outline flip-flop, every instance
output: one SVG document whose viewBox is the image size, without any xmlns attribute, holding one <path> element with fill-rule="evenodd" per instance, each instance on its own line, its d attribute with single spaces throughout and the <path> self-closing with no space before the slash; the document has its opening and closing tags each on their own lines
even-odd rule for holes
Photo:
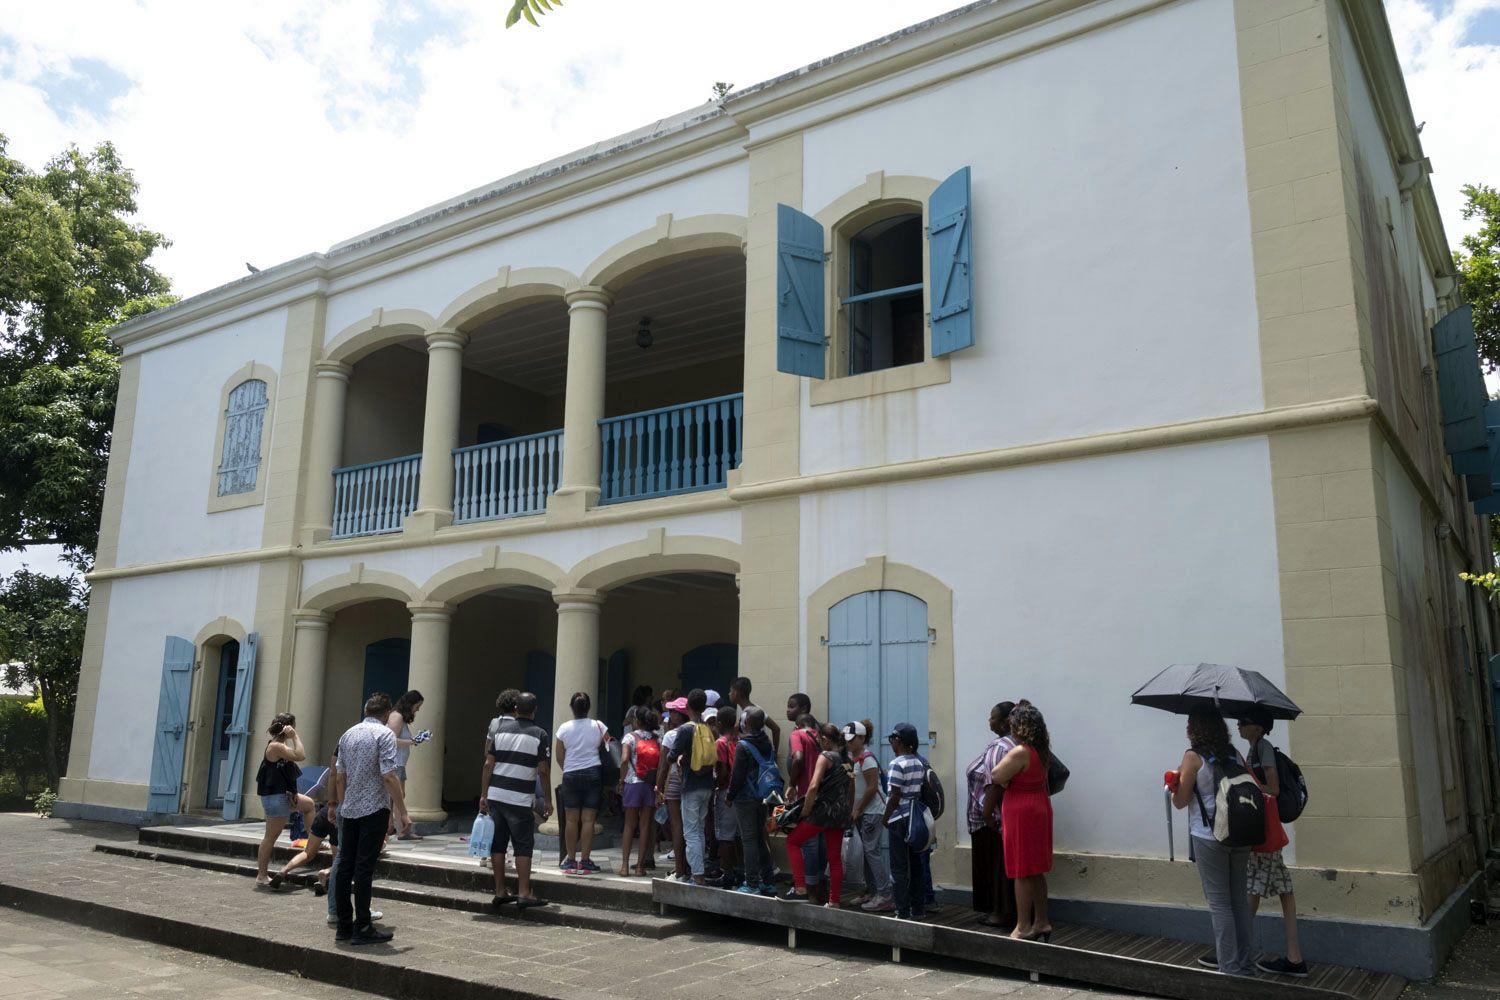
<svg viewBox="0 0 1500 1000">
<path fill-rule="evenodd" d="M 548 901 L 532 897 L 519 897 L 517 900 L 518 909 L 525 909 L 539 907 L 548 905 Z"/>
<path fill-rule="evenodd" d="M 279 890 L 283 882 L 283 875 L 279 874 L 280 873 L 271 875 L 268 884 L 269 888 L 273 890 Z"/>
<path fill-rule="evenodd" d="M 498 905 L 508 904 L 517 902 L 520 897 L 512 894 L 506 894 L 493 896 L 492 903 Z"/>
</svg>

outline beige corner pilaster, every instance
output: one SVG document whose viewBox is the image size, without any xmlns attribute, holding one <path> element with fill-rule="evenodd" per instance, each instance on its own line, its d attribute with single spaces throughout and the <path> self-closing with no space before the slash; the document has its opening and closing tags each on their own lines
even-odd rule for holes
<svg viewBox="0 0 1500 1000">
<path fill-rule="evenodd" d="M 314 366 L 314 394 L 309 441 L 305 492 L 304 523 L 301 541 L 305 545 L 328 539 L 331 535 L 334 493 L 333 472 L 341 460 L 346 401 L 352 366 L 340 362 L 322 361 Z"/>
<path fill-rule="evenodd" d="M 555 591 L 553 596 L 557 606 L 557 632 L 553 716 L 553 729 L 572 717 L 570 703 L 573 693 L 580 691 L 587 693 L 594 704 L 599 704 L 597 687 L 599 646 L 599 626 L 604 596 L 596 591 L 589 590 Z"/>
<path fill-rule="evenodd" d="M 458 444 L 463 354 L 468 341 L 467 334 L 452 330 L 437 330 L 427 333 L 428 361 L 421 470 L 417 508 L 406 520 L 405 531 L 427 533 L 453 523 L 453 451 Z"/>
<path fill-rule="evenodd" d="M 1297 866 L 1387 872 L 1414 872 L 1421 861 L 1414 787 L 1406 736 L 1404 682 L 1399 662 L 1394 567 L 1381 434 L 1373 418 L 1276 431 L 1269 438 L 1288 693 L 1306 713 L 1281 736 L 1318 791 L 1295 826 L 1293 844 Z M 1330 45 L 1335 11 L 1323 1 L 1288 4 L 1284 0 L 1235 0 L 1244 136 L 1265 406 L 1269 407 L 1375 396 L 1373 348 L 1357 304 L 1362 271 L 1353 250 L 1360 245 L 1353 179 L 1340 59 Z"/>
<path fill-rule="evenodd" d="M 613 301 L 609 293 L 600 287 L 585 287 L 568 293 L 569 325 L 561 482 L 557 491 L 549 501 L 549 511 L 575 516 L 597 505 L 600 494 L 600 440 L 598 422 L 604 416 L 606 373 L 605 347 L 608 313 Z"/>
<path fill-rule="evenodd" d="M 419 728 L 431 731 L 432 737 L 424 743 L 412 747 L 407 766 L 406 806 L 414 822 L 443 822 L 447 815 L 442 806 L 443 762 L 445 743 L 450 630 L 454 607 L 440 603 L 409 603 L 407 607 L 412 615 L 409 675 L 411 689 L 421 692 L 423 699 Z"/>
<path fill-rule="evenodd" d="M 299 608 L 292 613 L 294 635 L 288 710 L 297 716 L 299 732 L 310 762 L 326 764 L 330 754 L 323 751 L 321 730 L 324 711 L 325 678 L 329 633 L 333 615 L 324 612 Z"/>
<path fill-rule="evenodd" d="M 270 447 L 266 464 L 262 545 L 292 545 L 299 538 L 301 521 L 305 516 L 305 483 L 310 407 L 312 403 L 315 359 L 321 354 L 325 327 L 326 297 L 316 293 L 294 303 L 287 309 L 280 375 L 269 382 L 275 398 L 271 413 Z"/>
</svg>

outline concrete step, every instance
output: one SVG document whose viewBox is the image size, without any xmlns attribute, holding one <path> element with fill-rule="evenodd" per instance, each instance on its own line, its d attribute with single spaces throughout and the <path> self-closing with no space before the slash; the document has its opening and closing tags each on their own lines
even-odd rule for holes
<svg viewBox="0 0 1500 1000">
<path fill-rule="evenodd" d="M 437 886 L 418 887 L 402 882 L 377 878 L 372 893 L 378 898 L 537 923 L 602 931 L 655 940 L 660 940 L 689 930 L 693 920 L 685 915 L 663 917 L 647 912 L 608 910 L 582 905 L 557 902 L 537 886 L 550 905 L 523 911 L 511 906 L 503 907 L 498 914 L 490 907 L 493 887 L 488 881 L 480 892 Z M 253 857 L 247 860 L 168 848 L 96 843 L 95 852 L 111 856 L 178 865 L 208 871 L 254 878 L 257 870 Z M 316 868 L 309 867 L 289 875 L 283 892 L 312 891 Z"/>
<path fill-rule="evenodd" d="M 602 876 L 581 878 L 565 876 L 544 862 L 532 874 L 539 895 L 554 902 L 616 912 L 655 913 L 648 880 Z M 472 859 L 413 857 L 392 851 L 382 857 L 377 867 L 377 879 L 390 883 L 484 894 L 486 901 L 493 890 L 493 875 Z M 225 835 L 223 828 L 208 830 L 172 827 L 142 828 L 138 838 L 140 846 L 218 858 L 255 859 L 259 841 L 241 836 Z M 284 863 L 299 852 L 283 839 L 274 848 L 273 857 Z"/>
</svg>

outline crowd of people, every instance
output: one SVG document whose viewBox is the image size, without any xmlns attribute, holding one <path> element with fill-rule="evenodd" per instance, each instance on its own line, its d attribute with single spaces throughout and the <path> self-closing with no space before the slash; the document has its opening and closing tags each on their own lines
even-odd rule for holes
<svg viewBox="0 0 1500 1000">
<path fill-rule="evenodd" d="M 570 697 L 571 718 L 550 735 L 536 720 L 537 696 L 513 689 L 501 692 L 485 737 L 478 810 L 493 824 L 488 862 L 494 878 L 493 908 L 545 906 L 532 881 L 536 829 L 554 813 L 552 763 L 560 769 L 561 873 L 580 877 L 602 872 L 591 856 L 596 819 L 609 789 L 617 795 L 624 819 L 619 877 L 653 875 L 659 844 L 670 843 L 671 879 L 707 887 L 923 921 L 936 906 L 931 870 L 935 815 L 943 810 L 941 785 L 924 757 L 916 727 L 903 721 L 883 735 L 891 760 L 881 766 L 872 721 L 819 722 L 808 694 L 795 693 L 786 700 L 787 750 L 782 765 L 780 724 L 751 700 L 752 682 L 742 676 L 722 695 L 710 690 L 635 692 L 617 745 L 584 691 Z M 336 848 L 332 867 L 317 875 L 338 940 L 360 945 L 391 940 L 370 905 L 374 867 L 387 837 L 418 838 L 404 802 L 406 757 L 429 734 L 411 729 L 422 699 L 414 690 L 396 702 L 377 692 L 364 704 L 364 718 L 340 737 L 333 762 L 309 793 L 298 792 L 299 763 L 307 757 L 290 712 L 273 719 L 256 783 L 267 818 L 256 884 L 274 890 L 288 873 L 315 860 L 325 840 Z M 1174 806 L 1189 811 L 1190 841 L 1212 920 L 1216 948 L 1199 963 L 1229 974 L 1308 974 L 1297 939 L 1295 897 L 1280 850 L 1227 844 L 1214 820 L 1226 767 L 1249 773 L 1267 797 L 1277 796 L 1278 769 L 1270 715 L 1253 710 L 1238 721 L 1248 754 L 1235 750 L 1221 714 L 1197 710 L 1187 720 L 1188 751 L 1165 779 Z M 971 839 L 972 903 L 982 923 L 1024 940 L 1050 942 L 1047 877 L 1053 863 L 1051 800 L 1066 779 L 1040 710 L 1025 700 L 996 704 L 987 717 L 992 739 L 966 770 L 966 820 Z M 1286 957 L 1256 960 L 1252 952 L 1252 920 L 1261 898 L 1280 897 L 1286 932 Z M 277 873 L 268 872 L 272 847 L 294 813 L 307 824 L 307 845 Z M 784 836 L 791 884 L 779 889 L 769 837 Z M 515 891 L 508 884 L 506 856 L 514 859 Z"/>
</svg>

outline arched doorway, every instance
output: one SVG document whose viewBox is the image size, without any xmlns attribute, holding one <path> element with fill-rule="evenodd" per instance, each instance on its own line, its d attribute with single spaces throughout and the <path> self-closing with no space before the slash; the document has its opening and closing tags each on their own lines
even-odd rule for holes
<svg viewBox="0 0 1500 1000">
<path fill-rule="evenodd" d="M 240 645 L 238 641 L 230 638 L 220 646 L 217 659 L 217 675 L 215 679 L 215 705 L 211 720 L 211 743 L 205 806 L 209 808 L 222 808 L 227 780 L 226 770 L 230 756 L 230 733 L 235 703 Z"/>
</svg>

